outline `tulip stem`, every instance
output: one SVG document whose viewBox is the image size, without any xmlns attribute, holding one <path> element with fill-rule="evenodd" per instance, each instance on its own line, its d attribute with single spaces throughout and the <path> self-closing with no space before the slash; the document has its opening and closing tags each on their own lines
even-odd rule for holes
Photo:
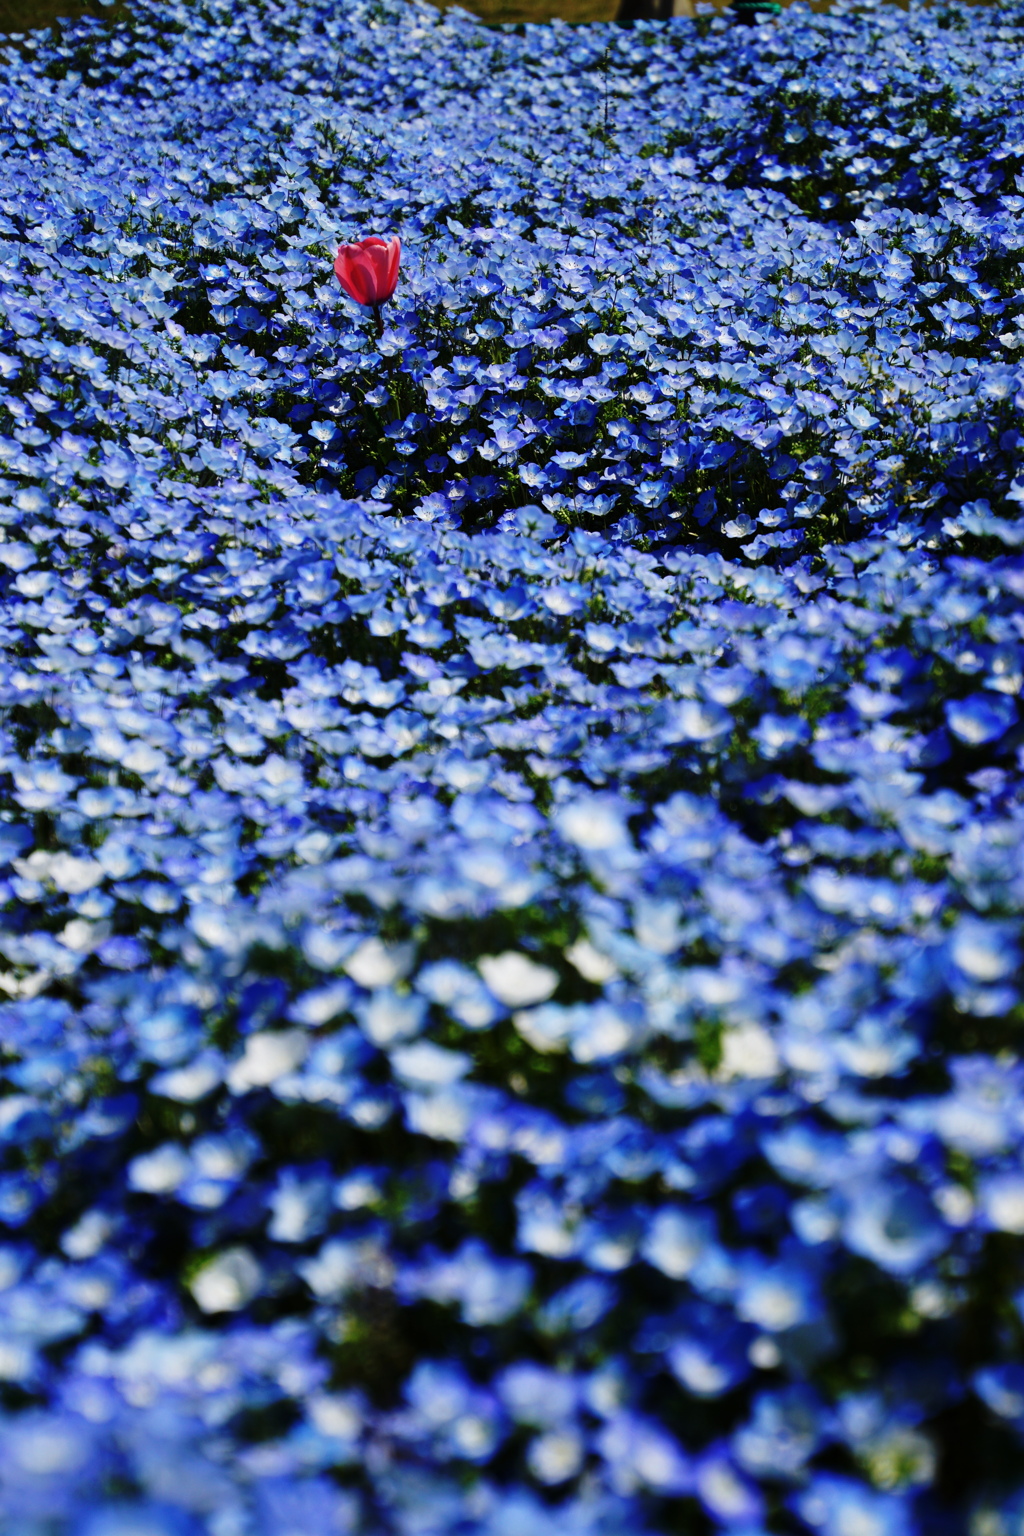
<svg viewBox="0 0 1024 1536">
<path fill-rule="evenodd" d="M 382 338 L 384 334 L 384 325 L 380 303 L 372 305 L 374 317 L 377 337 Z"/>
</svg>

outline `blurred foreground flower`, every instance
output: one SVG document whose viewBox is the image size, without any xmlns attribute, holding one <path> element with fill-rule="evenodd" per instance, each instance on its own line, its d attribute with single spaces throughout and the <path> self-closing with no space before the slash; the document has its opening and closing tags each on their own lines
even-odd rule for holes
<svg viewBox="0 0 1024 1536">
<path fill-rule="evenodd" d="M 397 236 L 389 240 L 373 235 L 360 242 L 340 246 L 335 260 L 334 271 L 344 291 L 357 302 L 373 308 L 378 336 L 383 334 L 381 304 L 391 298 L 396 288 L 401 256 L 401 242 Z"/>
</svg>

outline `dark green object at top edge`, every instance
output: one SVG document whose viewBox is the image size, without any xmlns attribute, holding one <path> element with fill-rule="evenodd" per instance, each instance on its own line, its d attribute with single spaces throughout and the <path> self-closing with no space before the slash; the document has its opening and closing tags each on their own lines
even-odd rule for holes
<svg viewBox="0 0 1024 1536">
<path fill-rule="evenodd" d="M 778 16 L 782 11 L 782 6 L 778 0 L 732 0 L 731 9 L 738 20 L 750 23 L 765 15 Z"/>
</svg>

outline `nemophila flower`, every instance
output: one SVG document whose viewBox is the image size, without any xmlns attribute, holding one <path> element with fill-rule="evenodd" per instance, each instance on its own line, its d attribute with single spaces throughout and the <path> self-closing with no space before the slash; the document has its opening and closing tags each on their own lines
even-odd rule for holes
<svg viewBox="0 0 1024 1536">
<path fill-rule="evenodd" d="M 197 1304 L 204 1313 L 211 1314 L 239 1311 L 258 1293 L 263 1278 L 260 1266 L 250 1251 L 244 1247 L 234 1247 L 219 1253 L 199 1270 L 191 1284 L 191 1290 Z"/>
<path fill-rule="evenodd" d="M 905 1183 L 894 1181 L 883 1187 L 867 1185 L 855 1190 L 845 1228 L 846 1237 L 851 1247 L 893 1274 L 901 1275 L 913 1273 L 948 1246 L 948 1235 L 937 1213 L 923 1192 Z"/>
<path fill-rule="evenodd" d="M 0 1375 L 14 1385 L 7 1426 L 26 1424 L 0 1480 L 7 1525 L 94 1532 L 402 1528 L 613 1532 L 662 1528 L 667 1499 L 694 1498 L 715 1525 L 753 1528 L 780 1499 L 808 1529 L 931 1530 L 930 1480 L 954 1448 L 966 1472 L 952 1526 L 1019 1521 L 1016 1380 L 957 1315 L 1017 1317 L 1020 1277 L 991 1257 L 1021 1232 L 1020 1083 L 1011 1059 L 1020 952 L 1019 567 L 1019 50 L 994 12 L 952 32 L 929 14 L 799 17 L 773 43 L 690 27 L 485 37 L 466 15 L 359 9 L 322 27 L 285 5 L 274 37 L 192 16 L 167 60 L 156 14 L 99 40 L 57 135 L 46 126 L 63 43 L 5 56 L 0 459 L 0 902 L 1 1034 Z M 332 326 L 330 290 L 304 281 L 342 217 L 357 224 L 373 205 L 418 252 L 391 296 L 387 389 L 365 375 L 358 335 Z M 849 1390 L 864 1356 L 883 1362 L 875 1409 Z M 353 107 L 337 144 L 324 137 L 335 93 Z M 390 283 L 395 239 L 359 271 Z M 174 152 L 142 176 L 139 147 L 157 138 Z M 659 261 L 636 260 L 652 206 Z M 607 98 L 609 135 L 595 162 L 591 129 Z M 361 126 L 370 104 L 388 157 Z M 936 115 L 936 80 L 960 107 Z M 975 1393 L 976 1418 L 944 1411 Z"/>
</svg>

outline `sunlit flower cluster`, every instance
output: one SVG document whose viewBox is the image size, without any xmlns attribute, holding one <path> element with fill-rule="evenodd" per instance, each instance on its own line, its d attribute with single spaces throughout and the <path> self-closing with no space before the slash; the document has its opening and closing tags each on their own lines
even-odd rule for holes
<svg viewBox="0 0 1024 1536">
<path fill-rule="evenodd" d="M 129 24 L 87 21 L 5 45 L 0 163 L 0 1527 L 23 1536 L 815 1536 L 1016 1536 L 1024 1527 L 1024 1066 L 1019 1059 L 1024 863 L 1024 491 L 1019 420 L 1024 399 L 1024 115 L 1019 11 L 792 7 L 779 22 L 496 29 L 407 0 L 361 3 L 131 0 Z M 348 256 L 368 236 L 401 240 L 401 268 L 378 327 Z"/>
</svg>

